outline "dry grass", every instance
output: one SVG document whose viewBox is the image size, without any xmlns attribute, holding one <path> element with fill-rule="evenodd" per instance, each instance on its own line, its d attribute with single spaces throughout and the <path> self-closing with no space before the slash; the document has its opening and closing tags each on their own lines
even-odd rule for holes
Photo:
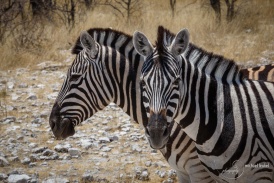
<svg viewBox="0 0 274 183">
<path fill-rule="evenodd" d="M 270 0 L 263 1 L 257 0 L 246 1 L 244 0 L 239 0 L 236 8 L 237 12 L 237 16 L 231 23 L 227 24 L 225 20 L 225 5 L 222 6 L 222 22 L 219 26 L 215 20 L 213 12 L 210 6 L 201 0 L 196 1 L 190 0 L 177 2 L 175 17 L 172 18 L 168 0 L 153 1 L 144 0 L 142 5 L 141 16 L 133 17 L 130 22 L 115 16 L 112 10 L 108 7 L 97 7 L 91 12 L 87 13 L 86 18 L 81 22 L 70 32 L 63 26 L 47 25 L 44 35 L 48 40 L 39 49 L 33 50 L 25 49 L 16 47 L 15 41 L 10 40 L 4 45 L 0 45 L 1 60 L 0 69 L 10 69 L 16 67 L 32 67 L 38 63 L 47 60 L 60 61 L 65 59 L 66 55 L 60 54 L 60 50 L 69 49 L 74 42 L 81 31 L 87 29 L 94 27 L 111 27 L 122 31 L 131 34 L 136 30 L 142 31 L 154 42 L 158 25 L 163 25 L 175 33 L 184 28 L 188 28 L 190 32 L 192 42 L 208 50 L 242 62 L 243 64 L 247 61 L 252 60 L 258 61 L 264 50 L 273 50 L 274 30 L 274 2 Z M 274 55 L 272 54 L 269 59 L 274 61 Z"/>
</svg>

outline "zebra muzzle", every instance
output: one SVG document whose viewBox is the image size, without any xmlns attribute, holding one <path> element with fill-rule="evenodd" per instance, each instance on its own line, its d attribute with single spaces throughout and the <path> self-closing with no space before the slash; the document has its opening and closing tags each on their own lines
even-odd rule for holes
<svg viewBox="0 0 274 183">
<path fill-rule="evenodd" d="M 74 135 L 75 132 L 73 123 L 72 122 L 69 118 L 61 118 L 60 113 L 60 106 L 55 103 L 52 110 L 49 121 L 50 126 L 54 135 L 57 139 L 64 139 L 70 136 Z"/>
<path fill-rule="evenodd" d="M 151 147 L 154 149 L 162 149 L 166 144 L 168 142 L 171 131 L 171 130 L 168 125 L 167 121 L 164 115 L 160 114 L 151 113 L 153 114 L 150 116 L 148 124 L 146 128 L 146 133 L 145 131 L 146 137 L 147 137 Z"/>
</svg>

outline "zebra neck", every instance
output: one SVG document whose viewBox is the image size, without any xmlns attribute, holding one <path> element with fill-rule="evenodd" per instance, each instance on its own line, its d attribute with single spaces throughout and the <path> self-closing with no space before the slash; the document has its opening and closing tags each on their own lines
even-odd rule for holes
<svg viewBox="0 0 274 183">
<path fill-rule="evenodd" d="M 223 84 L 222 80 L 218 80 L 207 73 L 203 72 L 200 67 L 198 67 L 191 61 L 185 60 L 187 59 L 182 59 L 183 62 L 182 67 L 182 85 L 180 91 L 181 100 L 180 104 L 181 104 L 176 121 L 180 123 L 187 135 L 198 144 L 202 144 L 206 141 L 211 138 L 214 133 L 222 124 L 217 124 L 218 120 L 218 116 L 216 114 L 219 109 L 218 107 L 218 103 L 224 103 L 221 93 L 224 85 L 229 86 L 227 82 Z"/>
<path fill-rule="evenodd" d="M 104 67 L 106 78 L 104 83 L 108 83 L 110 89 L 109 89 L 112 93 L 112 98 L 111 102 L 115 103 L 117 105 L 126 113 L 130 116 L 132 120 L 143 125 L 146 120 L 146 115 L 145 110 L 142 104 L 139 85 L 139 80 L 140 72 L 142 65 L 143 61 L 140 61 L 140 56 L 136 52 L 132 52 L 128 51 L 129 53 L 125 56 L 114 50 L 108 47 L 109 57 L 104 59 L 105 61 L 105 69 Z"/>
</svg>

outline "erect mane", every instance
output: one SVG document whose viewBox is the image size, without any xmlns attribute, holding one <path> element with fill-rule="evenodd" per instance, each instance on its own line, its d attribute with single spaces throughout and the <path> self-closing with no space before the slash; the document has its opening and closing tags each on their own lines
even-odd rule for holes
<svg viewBox="0 0 274 183">
<path fill-rule="evenodd" d="M 170 46 L 170 45 L 175 37 L 175 34 L 172 33 L 167 29 L 162 26 L 159 26 L 158 29 L 157 35 L 157 39 L 155 45 L 156 45 L 156 49 L 160 51 L 161 52 L 167 50 L 167 47 Z"/>
<path fill-rule="evenodd" d="M 118 41 L 128 42 L 132 40 L 132 36 L 129 35 L 120 31 L 109 28 L 104 28 L 106 29 L 100 28 L 92 28 L 86 31 L 96 40 L 94 41 L 96 41 L 102 45 L 107 46 L 111 46 L 109 47 L 115 48 L 115 43 Z M 72 49 L 72 54 L 77 54 L 83 50 L 82 44 L 81 44 L 80 40 L 80 36 L 79 36 Z"/>
<path fill-rule="evenodd" d="M 238 79 L 241 79 L 243 74 L 242 73 L 239 66 L 233 60 L 224 58 L 223 56 L 208 52 L 191 43 L 189 43 L 188 47 L 184 55 L 186 59 L 190 62 L 191 62 L 199 69 L 206 74 L 218 80 L 222 80 L 228 82 L 234 81 Z M 156 48 L 160 51 L 158 52 L 167 51 L 167 47 L 171 45 L 172 42 L 176 35 L 163 27 L 164 26 L 159 26 L 158 29 L 157 39 L 156 44 Z M 205 68 L 208 64 L 214 70 L 207 69 Z"/>
</svg>

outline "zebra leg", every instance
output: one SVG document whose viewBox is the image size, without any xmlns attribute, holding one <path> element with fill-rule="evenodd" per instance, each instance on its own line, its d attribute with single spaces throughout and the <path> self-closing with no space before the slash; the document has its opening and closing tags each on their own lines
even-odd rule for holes
<svg viewBox="0 0 274 183">
<path fill-rule="evenodd" d="M 177 176 L 178 178 L 178 182 L 181 183 L 190 183 L 190 180 L 188 175 L 178 171 L 176 171 Z"/>
</svg>

